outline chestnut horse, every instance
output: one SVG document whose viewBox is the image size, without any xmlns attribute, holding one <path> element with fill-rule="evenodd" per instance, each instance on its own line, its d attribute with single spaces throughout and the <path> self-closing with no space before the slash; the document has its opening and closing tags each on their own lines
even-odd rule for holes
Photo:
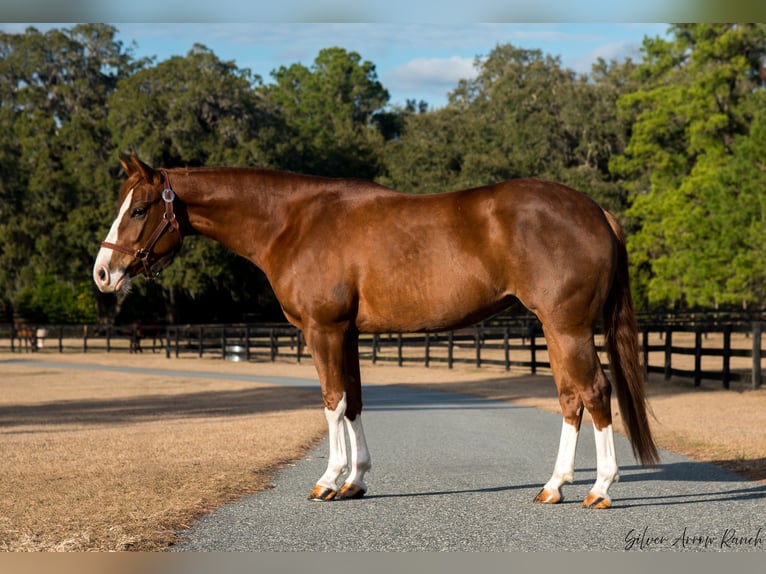
<svg viewBox="0 0 766 574">
<path fill-rule="evenodd" d="M 120 161 L 128 176 L 119 193 L 119 212 L 96 258 L 93 277 L 101 292 L 115 292 L 128 287 L 132 277 L 142 272 L 151 278 L 179 250 L 184 236 L 198 234 L 212 238 L 257 265 L 268 278 L 287 319 L 304 333 L 318 372 L 329 430 L 329 464 L 308 497 L 314 501 L 363 497 L 367 489 L 364 477 L 371 465 L 362 424 L 362 398 L 358 346 L 359 333 L 449 330 L 469 325 L 503 310 L 516 297 L 541 320 L 563 415 L 561 438 L 552 476 L 534 500 L 543 503 L 560 502 L 562 484 L 573 480 L 575 450 L 584 408 L 592 415 L 597 453 L 597 479 L 582 505 L 593 508 L 611 507 L 608 489 L 618 478 L 610 405 L 611 385 L 602 368 L 594 342 L 594 329 L 602 320 L 609 363 L 626 432 L 636 456 L 647 465 L 659 459 L 649 428 L 635 317 L 632 308 L 625 241 L 615 219 L 585 195 L 559 184 L 534 179 L 519 179 L 479 188 L 425 196 L 406 195 L 368 181 L 332 179 L 250 168 L 191 168 L 156 170 L 132 156 Z M 346 431 L 351 451 L 346 453 Z"/>
</svg>

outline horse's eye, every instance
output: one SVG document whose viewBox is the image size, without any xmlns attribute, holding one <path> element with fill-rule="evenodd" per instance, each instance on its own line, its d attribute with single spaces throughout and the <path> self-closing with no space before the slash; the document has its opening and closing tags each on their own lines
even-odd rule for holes
<svg viewBox="0 0 766 574">
<path fill-rule="evenodd" d="M 141 217 L 146 214 L 146 209 L 141 207 L 137 207 L 132 210 L 131 215 L 132 218 L 137 218 Z"/>
</svg>

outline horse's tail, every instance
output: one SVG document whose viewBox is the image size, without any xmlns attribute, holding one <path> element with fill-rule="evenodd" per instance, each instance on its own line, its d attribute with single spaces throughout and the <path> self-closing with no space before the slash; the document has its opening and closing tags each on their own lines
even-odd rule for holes
<svg viewBox="0 0 766 574">
<path fill-rule="evenodd" d="M 617 400 L 627 436 L 631 444 L 634 454 L 644 464 L 656 464 L 659 460 L 657 449 L 651 434 L 647 414 L 650 409 L 646 401 L 644 369 L 641 364 L 638 337 L 638 329 L 633 306 L 629 280 L 628 258 L 624 235 L 619 224 L 611 213 L 604 212 L 615 236 L 617 247 L 617 267 L 613 283 L 604 308 L 604 330 L 606 347 L 609 360 L 609 370 L 617 391 Z"/>
</svg>

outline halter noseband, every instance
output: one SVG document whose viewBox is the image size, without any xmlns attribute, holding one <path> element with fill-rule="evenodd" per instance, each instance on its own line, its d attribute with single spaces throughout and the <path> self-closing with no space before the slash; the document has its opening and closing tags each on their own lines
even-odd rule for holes
<svg viewBox="0 0 766 574">
<path fill-rule="evenodd" d="M 159 275 L 159 271 L 152 271 L 157 262 L 150 262 L 150 258 L 153 254 L 153 250 L 162 235 L 168 230 L 180 233 L 180 225 L 175 215 L 173 207 L 173 203 L 176 196 L 172 188 L 167 172 L 164 170 L 160 170 L 165 186 L 162 192 L 162 196 L 165 206 L 165 212 L 162 219 L 148 239 L 144 247 L 137 249 L 131 249 L 113 243 L 102 241 L 100 246 L 110 249 L 129 255 L 133 257 L 142 263 L 146 277 L 151 280 L 155 278 Z"/>
</svg>

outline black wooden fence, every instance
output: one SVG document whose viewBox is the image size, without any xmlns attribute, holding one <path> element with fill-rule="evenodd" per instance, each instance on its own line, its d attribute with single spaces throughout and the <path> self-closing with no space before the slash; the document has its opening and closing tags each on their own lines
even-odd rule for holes
<svg viewBox="0 0 766 574">
<path fill-rule="evenodd" d="M 763 323 L 758 320 L 747 325 L 721 325 L 715 328 L 705 327 L 701 325 L 689 326 L 678 325 L 674 326 L 668 325 L 642 328 L 642 345 L 644 356 L 644 363 L 649 373 L 662 373 L 667 381 L 672 377 L 692 379 L 697 387 L 703 379 L 721 381 L 724 388 L 729 388 L 732 381 L 751 382 L 754 389 L 762 386 L 762 361 L 764 357 L 762 342 Z M 690 369 L 677 367 L 678 357 L 693 357 L 693 365 Z M 704 368 L 703 361 L 708 356 L 716 359 L 714 368 Z M 679 335 L 693 336 L 693 343 L 678 344 Z M 649 336 L 653 331 L 660 336 L 661 342 L 652 344 L 649 340 Z M 662 362 L 649 359 L 651 353 L 662 353 Z M 736 346 L 732 344 L 734 337 L 749 344 Z M 738 368 L 733 366 L 733 360 L 740 359 Z M 744 362 L 750 362 L 750 367 L 742 367 Z M 708 343 L 715 335 L 715 340 L 713 344 Z"/>
<path fill-rule="evenodd" d="M 311 357 L 300 331 L 286 324 L 153 326 L 149 325 L 120 326 L 72 325 L 18 326 L 0 323 L 0 352 L 145 352 L 164 353 L 168 358 L 189 355 L 237 361 L 267 361 L 286 360 L 300 362 Z M 661 373 L 667 379 L 674 377 L 690 379 L 698 386 L 704 380 L 720 381 L 725 389 L 732 382 L 743 382 L 757 388 L 762 385 L 763 339 L 763 324 L 761 320 L 734 321 L 697 317 L 687 321 L 669 320 L 654 316 L 645 318 L 640 324 L 644 361 L 649 373 Z M 404 364 L 445 365 L 450 368 L 459 363 L 470 364 L 478 368 L 489 365 L 500 366 L 506 370 L 530 373 L 550 373 L 546 343 L 539 324 L 533 317 L 482 324 L 469 328 L 441 333 L 362 335 L 360 339 L 360 358 L 364 361 Z"/>
<path fill-rule="evenodd" d="M 471 328 L 434 334 L 430 333 L 370 335 L 360 335 L 360 359 L 373 362 L 396 362 L 400 367 L 406 363 L 430 365 L 440 363 L 452 368 L 456 363 L 469 363 L 477 366 L 496 365 L 504 366 L 508 370 L 519 367 L 533 373 L 541 369 L 549 369 L 551 365 L 537 356 L 538 345 L 546 346 L 539 325 L 530 321 L 513 326 L 497 327 L 478 326 Z M 166 354 L 169 358 L 189 354 L 239 361 L 290 359 L 299 362 L 311 355 L 300 331 L 290 326 L 280 325 L 187 325 L 167 327 Z M 529 359 L 513 359 L 512 354 L 518 352 L 528 352 Z"/>
</svg>

